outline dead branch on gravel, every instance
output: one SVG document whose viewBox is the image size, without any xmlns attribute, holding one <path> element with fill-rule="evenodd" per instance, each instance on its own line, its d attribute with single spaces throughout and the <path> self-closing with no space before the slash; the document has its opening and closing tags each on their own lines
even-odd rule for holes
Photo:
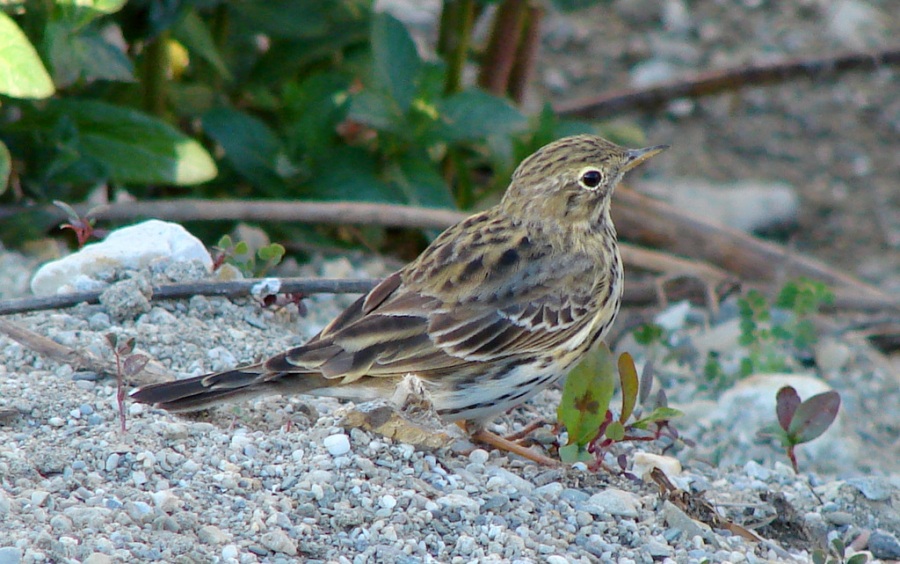
<svg viewBox="0 0 900 564">
<path fill-rule="evenodd" d="M 638 109 L 656 109 L 676 99 L 683 98 L 695 98 L 739 90 L 740 88 L 785 82 L 799 78 L 817 78 L 855 70 L 871 70 L 884 66 L 900 64 L 900 49 L 894 48 L 873 52 L 851 53 L 813 59 L 791 59 L 765 64 L 752 65 L 744 67 L 704 73 L 692 78 L 643 89 L 627 89 L 569 101 L 555 105 L 554 110 L 561 115 L 597 118 L 607 117 Z"/>
<path fill-rule="evenodd" d="M 117 374 L 116 361 L 100 358 L 86 351 L 79 351 L 55 342 L 8 320 L 0 319 L 0 333 L 21 344 L 35 353 L 60 363 L 69 365 L 78 371 L 88 371 L 100 374 L 113 375 Z M 174 376 L 160 363 L 154 360 L 149 360 L 139 371 L 129 376 L 127 383 L 133 385 L 142 385 L 164 381 L 173 380 Z"/>
</svg>

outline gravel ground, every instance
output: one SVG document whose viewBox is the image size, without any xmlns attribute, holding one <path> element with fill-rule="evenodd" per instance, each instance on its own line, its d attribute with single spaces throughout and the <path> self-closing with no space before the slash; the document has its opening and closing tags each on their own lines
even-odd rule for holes
<svg viewBox="0 0 900 564">
<path fill-rule="evenodd" d="M 181 418 L 137 404 L 126 403 L 128 431 L 119 431 L 113 380 L 45 359 L 5 337 L 0 341 L 0 512 L 0 562 L 106 562 L 123 561 L 208 562 L 370 562 L 374 561 L 429 562 L 509 561 L 514 562 L 733 562 L 808 561 L 810 550 L 832 536 L 854 540 L 881 557 L 900 558 L 897 473 L 847 473 L 842 480 L 810 472 L 797 477 L 770 443 L 757 443 L 775 462 L 759 463 L 747 457 L 738 465 L 711 465 L 684 444 L 675 450 L 687 469 L 671 475 L 685 497 L 664 501 L 655 484 L 575 467 L 545 468 L 465 443 L 432 453 L 339 424 L 341 406 L 333 400 L 302 397 L 266 399 L 214 411 L 200 418 Z M 309 316 L 264 310 L 254 303 L 204 297 L 160 303 L 136 317 L 120 309 L 117 317 L 99 305 L 8 318 L 64 345 L 109 357 L 104 335 L 134 336 L 139 347 L 182 377 L 217 370 L 282 350 L 316 332 L 349 298 L 317 297 L 308 306 Z M 536 417 L 553 418 L 560 391 L 554 388 L 497 421 L 495 431 L 509 431 Z M 307 268 L 305 274 L 360 277 L 384 274 L 375 262 L 356 268 L 345 260 Z M 706 501 L 727 519 L 712 528 L 690 517 Z M 711 434 L 710 444 L 727 436 L 690 419 L 682 430 L 685 436 Z M 726 529 L 726 521 L 755 529 L 766 541 L 753 543 Z M 688 397 L 697 384 L 671 382 L 672 397 Z M 633 446 L 622 451 L 632 461 L 642 456 Z M 855 440 L 850 435 L 835 439 L 842 445 Z M 640 449 L 659 453 L 659 444 Z"/>
</svg>

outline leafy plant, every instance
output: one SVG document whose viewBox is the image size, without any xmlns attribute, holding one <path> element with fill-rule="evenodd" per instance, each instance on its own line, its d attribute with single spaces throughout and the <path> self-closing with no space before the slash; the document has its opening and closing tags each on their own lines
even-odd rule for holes
<svg viewBox="0 0 900 564">
<path fill-rule="evenodd" d="M 863 553 L 856 554 L 846 559 L 846 546 L 843 540 L 837 537 L 831 540 L 828 552 L 821 549 L 817 549 L 812 552 L 811 557 L 814 564 L 865 564 L 868 560 L 868 555 Z"/>
<path fill-rule="evenodd" d="M 606 345 L 602 345 L 571 371 L 567 377 L 558 411 L 558 418 L 565 426 L 568 432 L 568 443 L 558 449 L 562 462 L 591 461 L 599 466 L 604 452 L 617 442 L 654 440 L 665 434 L 677 437 L 677 432 L 668 424 L 670 420 L 681 415 L 680 411 L 667 407 L 665 394 L 661 392 L 655 397 L 650 413 L 642 416 L 641 411 L 635 406 L 646 401 L 651 387 L 650 371 L 646 371 L 639 380 L 632 356 L 626 352 L 620 355 L 617 362 L 613 363 L 613 356 Z M 615 388 L 617 377 L 621 387 L 622 402 L 619 417 L 615 417 L 609 407 Z"/>
<path fill-rule="evenodd" d="M 785 448 L 789 459 L 795 472 L 799 473 L 795 450 L 795 446 L 815 440 L 826 431 L 834 421 L 839 411 L 841 399 L 837 391 L 830 391 L 815 395 L 802 402 L 795 389 L 790 386 L 785 386 L 777 392 L 776 401 L 777 425 L 772 425 L 765 429 L 763 433 L 777 436 Z"/>
<path fill-rule="evenodd" d="M 253 253 L 247 242 L 241 241 L 234 243 L 230 235 L 223 235 L 215 247 L 218 253 L 214 261 L 214 268 L 218 269 L 222 264 L 227 263 L 236 267 L 245 277 L 262 277 L 272 268 L 280 263 L 285 253 L 285 248 L 276 242 L 261 247 Z"/>
<path fill-rule="evenodd" d="M 541 5 L 512 19 L 505 7 L 496 13 L 487 47 L 513 56 L 480 58 L 472 42 L 472 21 L 485 7 L 479 2 L 445 1 L 437 57 L 424 59 L 404 25 L 387 13 L 374 13 L 369 0 L 322 2 L 315 0 L 172 2 L 89 0 L 80 2 L 4 3 L 0 13 L 0 95 L 6 96 L 0 109 L 0 191 L 15 186 L 2 197 L 28 201 L 79 201 L 98 186 L 105 187 L 111 200 L 121 188 L 144 198 L 194 193 L 206 197 L 256 197 L 403 203 L 435 207 L 471 207 L 502 190 L 514 165 L 538 146 L 559 135 L 597 130 L 593 124 L 558 120 L 549 107 L 529 120 L 504 95 L 517 99 L 532 63 Z M 463 67 L 479 63 L 481 76 L 506 77 L 489 88 L 464 85 Z M 302 226 L 279 224 L 277 237 L 322 236 Z M 33 224 L 23 217 L 16 234 Z M 498 72 L 511 61 L 511 72 Z M 625 141 L 617 131 L 606 133 Z M 209 235 L 223 228 L 212 225 Z"/>
<path fill-rule="evenodd" d="M 775 301 L 775 309 L 768 303 L 764 295 L 758 291 L 752 289 L 738 303 L 739 307 L 741 334 L 738 342 L 747 348 L 749 354 L 741 362 L 740 374 L 746 376 L 756 372 L 784 371 L 790 367 L 786 351 L 808 349 L 814 345 L 817 339 L 815 328 L 811 319 L 821 305 L 833 302 L 833 295 L 823 283 L 804 278 L 799 278 L 784 285 Z"/>
<path fill-rule="evenodd" d="M 116 396 L 121 432 L 126 433 L 126 424 L 124 404 L 125 392 L 125 378 L 132 378 L 141 372 L 150 359 L 147 355 L 133 352 L 136 340 L 131 337 L 122 342 L 116 333 L 108 333 L 105 338 L 113 351 L 116 361 L 117 396 Z"/>
</svg>

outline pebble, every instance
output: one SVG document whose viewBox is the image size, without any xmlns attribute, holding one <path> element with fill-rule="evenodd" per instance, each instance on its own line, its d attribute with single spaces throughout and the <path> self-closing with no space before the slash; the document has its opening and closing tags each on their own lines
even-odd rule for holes
<svg viewBox="0 0 900 564">
<path fill-rule="evenodd" d="M 886 560 L 900 560 L 900 543 L 895 535 L 883 530 L 874 530 L 869 538 L 868 549 L 875 558 Z"/>
<path fill-rule="evenodd" d="M 284 531 L 277 529 L 263 534 L 260 538 L 260 543 L 269 550 L 293 556 L 297 556 L 297 546 Z"/>
<path fill-rule="evenodd" d="M 18 564 L 22 561 L 23 553 L 19 548 L 11 547 L 0 547 L 0 564 Z"/>
<path fill-rule="evenodd" d="M 335 434 L 327 437 L 323 440 L 323 444 L 330 454 L 335 457 L 344 455 L 350 452 L 351 447 L 349 437 L 345 434 Z"/>
<path fill-rule="evenodd" d="M 609 488 L 593 495 L 585 502 L 582 503 L 579 509 L 586 511 L 596 516 L 609 515 L 627 518 L 636 518 L 639 514 L 638 509 L 641 503 L 639 497 L 632 493 L 613 488 Z"/>
</svg>

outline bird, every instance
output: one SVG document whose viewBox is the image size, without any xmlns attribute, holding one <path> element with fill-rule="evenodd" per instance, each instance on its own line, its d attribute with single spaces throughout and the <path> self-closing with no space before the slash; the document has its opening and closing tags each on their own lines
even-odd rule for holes
<svg viewBox="0 0 900 564">
<path fill-rule="evenodd" d="M 202 410 L 227 401 L 271 394 L 308 394 L 358 402 L 390 398 L 403 378 L 412 373 L 422 382 L 441 421 L 458 423 L 473 439 L 547 464 L 547 457 L 487 431 L 484 426 L 497 415 L 519 405 L 566 375 L 608 332 L 620 308 L 625 276 L 610 208 L 613 192 L 625 173 L 667 148 L 666 144 L 630 150 L 593 134 L 564 137 L 544 146 L 519 163 L 500 202 L 444 230 L 415 260 L 386 278 L 352 304 L 309 341 L 258 363 L 207 375 L 145 386 L 132 393 L 132 400 L 175 412 Z"/>
</svg>

